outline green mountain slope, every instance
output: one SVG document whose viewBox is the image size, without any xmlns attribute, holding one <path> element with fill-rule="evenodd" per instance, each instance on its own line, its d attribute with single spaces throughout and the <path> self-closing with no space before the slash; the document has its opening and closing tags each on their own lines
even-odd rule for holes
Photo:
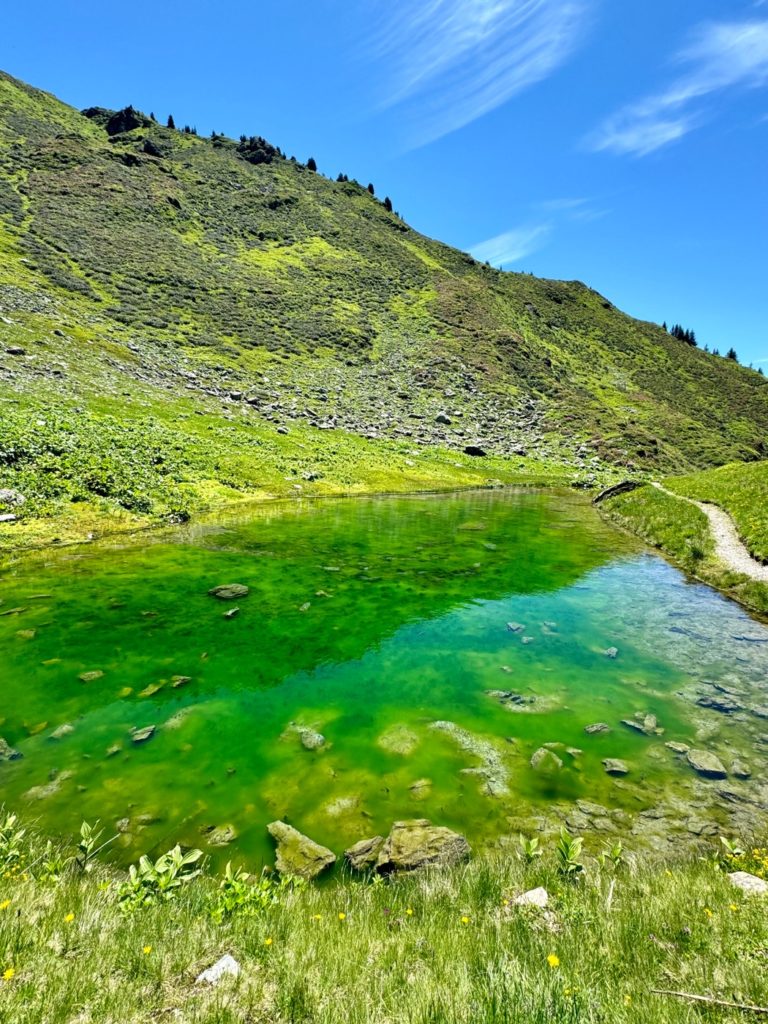
<svg viewBox="0 0 768 1024">
<path fill-rule="evenodd" d="M 0 487 L 19 487 L 29 499 L 18 516 L 68 512 L 76 505 L 139 516 L 187 512 L 213 499 L 237 495 L 436 486 L 555 472 L 588 481 L 611 467 L 679 471 L 767 454 L 768 390 L 763 376 L 677 341 L 656 325 L 630 319 L 585 285 L 499 272 L 414 231 L 355 182 L 333 182 L 288 159 L 263 140 L 204 139 L 165 128 L 132 111 L 77 110 L 0 73 Z M 460 454 L 468 445 L 488 458 Z"/>
</svg>

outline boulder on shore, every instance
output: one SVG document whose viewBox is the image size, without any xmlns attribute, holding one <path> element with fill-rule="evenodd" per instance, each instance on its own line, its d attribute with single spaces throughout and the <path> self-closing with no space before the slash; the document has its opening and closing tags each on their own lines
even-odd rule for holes
<svg viewBox="0 0 768 1024">
<path fill-rule="evenodd" d="M 331 850 L 320 845 L 283 821 L 274 821 L 267 825 L 268 832 L 277 842 L 276 859 L 276 868 L 281 875 L 294 875 L 311 880 L 336 862 L 336 857 Z"/>
<path fill-rule="evenodd" d="M 709 752 L 692 749 L 687 752 L 687 759 L 692 768 L 700 775 L 705 778 L 716 779 L 723 779 L 727 777 L 727 772 L 724 766 L 717 756 Z"/>
<path fill-rule="evenodd" d="M 470 858 L 471 849 L 465 837 L 447 828 L 433 825 L 427 818 L 395 822 L 379 853 L 376 864 L 376 870 L 383 874 L 399 871 L 409 871 L 432 865 L 451 866 Z"/>
<path fill-rule="evenodd" d="M 361 840 L 346 850 L 344 856 L 350 868 L 357 871 L 365 871 L 373 869 L 376 865 L 380 851 L 385 841 L 384 836 L 376 836 L 369 839 Z"/>
<path fill-rule="evenodd" d="M 752 874 L 743 871 L 739 871 L 728 874 L 729 881 L 747 895 L 768 895 L 768 882 Z"/>
</svg>

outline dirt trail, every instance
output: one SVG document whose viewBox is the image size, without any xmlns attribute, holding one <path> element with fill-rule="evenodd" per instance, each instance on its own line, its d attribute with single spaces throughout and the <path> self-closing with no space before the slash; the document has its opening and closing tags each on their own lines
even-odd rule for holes
<svg viewBox="0 0 768 1024">
<path fill-rule="evenodd" d="M 717 506 L 693 500 L 666 489 L 657 482 L 652 485 L 671 497 L 688 502 L 696 506 L 707 516 L 714 541 L 716 557 L 731 570 L 748 576 L 756 581 L 768 583 L 768 566 L 753 558 L 739 537 L 736 529 L 729 515 Z"/>
</svg>

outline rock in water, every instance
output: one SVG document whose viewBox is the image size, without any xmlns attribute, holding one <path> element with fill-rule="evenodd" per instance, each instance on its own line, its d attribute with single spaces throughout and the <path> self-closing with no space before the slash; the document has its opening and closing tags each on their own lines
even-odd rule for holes
<svg viewBox="0 0 768 1024">
<path fill-rule="evenodd" d="M 21 752 L 11 747 L 4 738 L 0 737 L 0 762 L 17 760 L 23 757 Z"/>
<path fill-rule="evenodd" d="M 607 658 L 612 659 L 616 659 L 619 653 L 617 647 L 610 647 L 602 652 Z"/>
<path fill-rule="evenodd" d="M 590 735 L 608 733 L 612 730 L 607 723 L 599 722 L 600 723 L 595 723 L 585 726 L 584 732 Z"/>
<path fill-rule="evenodd" d="M 227 954 L 211 967 L 201 973 L 196 979 L 196 984 L 205 984 L 214 985 L 219 983 L 223 978 L 228 976 L 237 977 L 240 973 L 241 969 L 239 964 L 232 956 Z"/>
<path fill-rule="evenodd" d="M 452 866 L 469 858 L 471 849 L 465 837 L 447 828 L 434 826 L 426 818 L 395 822 L 379 853 L 375 869 L 381 873 L 413 870 L 431 865 Z"/>
<path fill-rule="evenodd" d="M 614 758 L 605 758 L 602 763 L 607 774 L 614 776 L 622 776 L 628 774 L 629 768 L 626 763 L 622 760 Z"/>
<path fill-rule="evenodd" d="M 385 841 L 384 836 L 376 836 L 369 839 L 361 840 L 345 851 L 344 855 L 347 862 L 352 869 L 358 871 L 372 870 L 376 865 L 381 849 Z"/>
<path fill-rule="evenodd" d="M 709 752 L 692 749 L 687 752 L 687 758 L 689 763 L 694 770 L 703 777 L 714 779 L 723 779 L 727 777 L 727 772 L 721 761 L 713 754 Z"/>
<path fill-rule="evenodd" d="M 132 742 L 137 745 L 144 743 L 153 737 L 156 731 L 156 726 L 153 724 L 132 732 Z"/>
<path fill-rule="evenodd" d="M 50 735 L 50 739 L 55 740 L 60 740 L 71 734 L 75 731 L 73 726 L 69 723 L 64 723 L 55 729 L 54 729 Z"/>
<path fill-rule="evenodd" d="M 318 844 L 291 826 L 281 821 L 275 821 L 267 825 L 268 832 L 277 841 L 276 866 L 280 875 L 294 875 L 311 880 L 336 862 L 336 856 L 328 849 Z"/>
<path fill-rule="evenodd" d="M 219 847 L 228 845 L 238 838 L 238 833 L 233 825 L 228 824 L 212 828 L 207 834 L 207 840 L 209 845 Z"/>
<path fill-rule="evenodd" d="M 302 746 L 306 749 L 312 751 L 322 748 L 325 744 L 325 737 L 314 729 L 308 728 L 298 730 Z"/>
<path fill-rule="evenodd" d="M 222 600 L 233 600 L 247 596 L 249 592 L 249 588 L 241 584 L 227 584 L 216 586 L 208 591 L 209 595 Z"/>
<path fill-rule="evenodd" d="M 728 875 L 729 881 L 747 895 L 768 895 L 768 882 L 756 876 L 746 872 L 738 871 Z"/>
<path fill-rule="evenodd" d="M 554 752 L 544 747 L 541 747 L 535 751 L 530 760 L 530 764 L 533 769 L 543 772 L 550 772 L 557 771 L 563 767 L 563 762 Z"/>
</svg>

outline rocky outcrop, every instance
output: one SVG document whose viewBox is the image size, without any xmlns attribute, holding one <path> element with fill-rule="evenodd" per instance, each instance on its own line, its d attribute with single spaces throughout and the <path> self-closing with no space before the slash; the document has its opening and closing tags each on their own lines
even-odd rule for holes
<svg viewBox="0 0 768 1024">
<path fill-rule="evenodd" d="M 333 852 L 317 843 L 283 821 L 274 821 L 266 827 L 277 843 L 276 856 L 276 868 L 281 875 L 293 875 L 310 880 L 316 877 L 337 861 Z"/>
</svg>

